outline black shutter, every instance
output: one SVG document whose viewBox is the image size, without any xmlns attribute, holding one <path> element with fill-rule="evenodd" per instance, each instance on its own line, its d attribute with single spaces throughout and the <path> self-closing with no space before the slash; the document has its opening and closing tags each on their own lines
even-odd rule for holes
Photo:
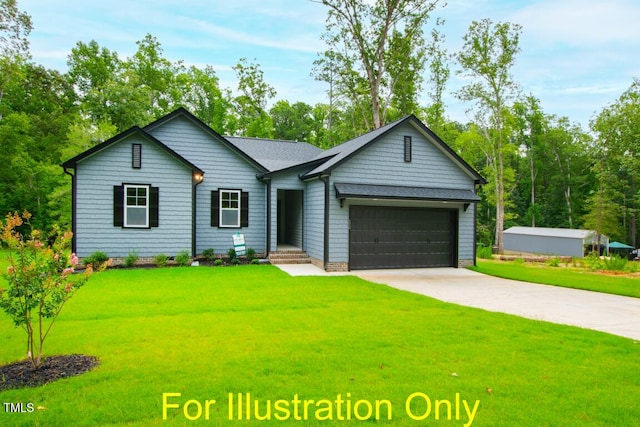
<svg viewBox="0 0 640 427">
<path fill-rule="evenodd" d="M 150 187 L 149 210 L 149 227 L 159 227 L 159 187 Z"/>
<path fill-rule="evenodd" d="M 218 227 L 219 225 L 219 191 L 211 191 L 211 226 L 214 227 Z"/>
<path fill-rule="evenodd" d="M 124 219 L 124 186 L 113 186 L 113 223 L 114 227 L 122 227 Z"/>
<path fill-rule="evenodd" d="M 240 223 L 241 227 L 248 227 L 249 225 L 249 193 L 247 192 L 241 192 L 241 209 L 240 216 L 241 218 Z"/>
</svg>

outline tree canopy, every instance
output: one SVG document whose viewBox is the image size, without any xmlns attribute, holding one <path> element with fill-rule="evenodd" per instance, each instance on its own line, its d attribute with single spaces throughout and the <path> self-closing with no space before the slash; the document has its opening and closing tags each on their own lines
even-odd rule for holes
<svg viewBox="0 0 640 427">
<path fill-rule="evenodd" d="M 328 46 L 311 68 L 315 78 L 327 83 L 327 101 L 311 105 L 295 100 L 278 99 L 275 88 L 266 80 L 259 61 L 240 58 L 235 66 L 237 88 L 222 87 L 213 66 L 189 66 L 166 57 L 160 40 L 149 33 L 137 42 L 129 58 L 94 40 L 78 41 L 69 53 L 65 73 L 34 63 L 28 50 L 32 19 L 18 7 L 16 0 L 0 0 L 0 148 L 5 162 L 0 170 L 0 212 L 31 211 L 33 225 L 38 228 L 70 222 L 70 180 L 59 165 L 65 160 L 134 125 L 144 125 L 182 105 L 221 134 L 306 141 L 325 149 L 413 112 L 490 182 L 478 190 L 482 200 L 477 207 L 479 242 L 500 247 L 500 231 L 514 224 L 553 227 L 590 227 L 635 246 L 638 242 L 637 217 L 640 201 L 636 179 L 640 170 L 640 152 L 636 145 L 640 134 L 640 80 L 634 80 L 626 91 L 599 112 L 586 130 L 567 118 L 545 111 L 535 93 L 521 94 L 513 66 L 520 50 L 519 39 L 522 28 L 514 23 L 482 20 L 471 23 L 459 52 L 446 52 L 444 21 L 429 22 L 429 14 L 444 3 L 425 0 L 316 0 L 327 8 L 325 40 Z M 466 124 L 449 120 L 444 102 L 447 83 L 452 71 L 464 75 L 467 83 L 455 95 L 468 106 L 472 117 Z"/>
</svg>

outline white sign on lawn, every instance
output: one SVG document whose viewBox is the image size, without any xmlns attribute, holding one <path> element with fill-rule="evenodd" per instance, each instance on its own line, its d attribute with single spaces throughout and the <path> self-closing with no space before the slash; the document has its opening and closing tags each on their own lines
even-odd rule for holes
<svg viewBox="0 0 640 427">
<path fill-rule="evenodd" d="M 237 256 L 241 256 L 246 254 L 246 246 L 244 234 L 236 233 L 232 236 L 234 248 L 236 255 Z"/>
</svg>

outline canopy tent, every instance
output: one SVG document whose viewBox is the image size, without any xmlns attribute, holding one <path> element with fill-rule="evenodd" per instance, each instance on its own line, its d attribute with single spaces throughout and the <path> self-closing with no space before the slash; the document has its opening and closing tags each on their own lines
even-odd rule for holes
<svg viewBox="0 0 640 427">
<path fill-rule="evenodd" d="M 615 241 L 610 243 L 609 244 L 609 249 L 635 249 L 634 247 L 620 242 Z"/>
<path fill-rule="evenodd" d="M 617 255 L 624 258 L 633 259 L 634 255 L 635 249 L 634 247 L 620 242 L 615 241 L 609 243 L 608 247 L 608 251 L 610 255 Z"/>
</svg>

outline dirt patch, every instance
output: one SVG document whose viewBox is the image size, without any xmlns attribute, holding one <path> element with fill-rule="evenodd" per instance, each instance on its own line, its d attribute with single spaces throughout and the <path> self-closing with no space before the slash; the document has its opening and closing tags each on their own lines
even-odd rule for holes
<svg viewBox="0 0 640 427">
<path fill-rule="evenodd" d="M 42 365 L 38 368 L 34 369 L 28 360 L 17 362 L 2 366 L 0 366 L 0 391 L 11 389 L 30 387 L 35 387 L 46 384 L 53 381 L 82 374 L 91 370 L 99 364 L 98 358 L 91 356 L 73 354 L 71 355 L 52 356 L 45 359 Z"/>
</svg>

